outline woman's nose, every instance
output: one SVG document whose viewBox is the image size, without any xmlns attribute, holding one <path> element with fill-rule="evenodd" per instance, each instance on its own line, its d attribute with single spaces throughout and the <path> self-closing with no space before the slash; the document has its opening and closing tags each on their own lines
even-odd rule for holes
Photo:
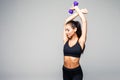
<svg viewBox="0 0 120 80">
<path fill-rule="evenodd" d="M 68 34 L 68 32 L 65 33 Z"/>
</svg>

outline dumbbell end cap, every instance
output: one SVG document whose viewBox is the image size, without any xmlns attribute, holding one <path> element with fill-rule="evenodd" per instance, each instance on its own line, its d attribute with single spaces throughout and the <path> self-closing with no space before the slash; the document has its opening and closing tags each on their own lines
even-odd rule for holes
<svg viewBox="0 0 120 80">
<path fill-rule="evenodd" d="M 75 5 L 73 6 L 78 6 L 79 3 L 76 1 L 75 0 L 73 4 Z"/>
<path fill-rule="evenodd" d="M 73 14 L 73 10 L 69 9 L 68 13 L 69 12 L 71 14 Z"/>
</svg>

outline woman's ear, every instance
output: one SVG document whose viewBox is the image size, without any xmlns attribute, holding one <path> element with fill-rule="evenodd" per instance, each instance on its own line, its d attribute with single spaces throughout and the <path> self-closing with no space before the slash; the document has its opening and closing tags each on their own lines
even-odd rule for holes
<svg viewBox="0 0 120 80">
<path fill-rule="evenodd" d="M 77 29 L 77 28 L 74 29 L 76 33 Z"/>
</svg>

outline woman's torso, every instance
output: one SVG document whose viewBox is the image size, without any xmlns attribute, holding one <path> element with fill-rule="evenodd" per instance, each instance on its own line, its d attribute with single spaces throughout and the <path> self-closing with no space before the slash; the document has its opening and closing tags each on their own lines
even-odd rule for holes
<svg viewBox="0 0 120 80">
<path fill-rule="evenodd" d="M 82 50 L 81 52 L 82 49 L 78 41 L 77 39 L 77 41 L 71 48 L 69 45 L 69 40 L 65 42 L 67 43 L 64 44 L 64 66 L 68 68 L 74 68 L 79 66 L 81 64 L 79 63 L 81 54 Z"/>
<path fill-rule="evenodd" d="M 64 56 L 64 66 L 68 68 L 74 68 L 79 66 L 80 65 L 79 62 L 80 58 L 77 58 L 69 56 Z"/>
</svg>

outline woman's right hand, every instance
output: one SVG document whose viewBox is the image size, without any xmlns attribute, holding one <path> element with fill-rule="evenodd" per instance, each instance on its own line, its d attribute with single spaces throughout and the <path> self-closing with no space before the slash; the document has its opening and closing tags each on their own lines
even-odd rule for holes
<svg viewBox="0 0 120 80">
<path fill-rule="evenodd" d="M 89 11 L 85 8 L 80 10 L 83 14 L 87 14 L 88 12 Z M 78 6 L 71 5 L 73 6 L 69 9 L 74 10 L 75 10 L 76 6 L 77 8 Z"/>
<path fill-rule="evenodd" d="M 87 14 L 88 12 L 89 11 L 85 8 L 80 10 L 83 14 Z"/>
</svg>

